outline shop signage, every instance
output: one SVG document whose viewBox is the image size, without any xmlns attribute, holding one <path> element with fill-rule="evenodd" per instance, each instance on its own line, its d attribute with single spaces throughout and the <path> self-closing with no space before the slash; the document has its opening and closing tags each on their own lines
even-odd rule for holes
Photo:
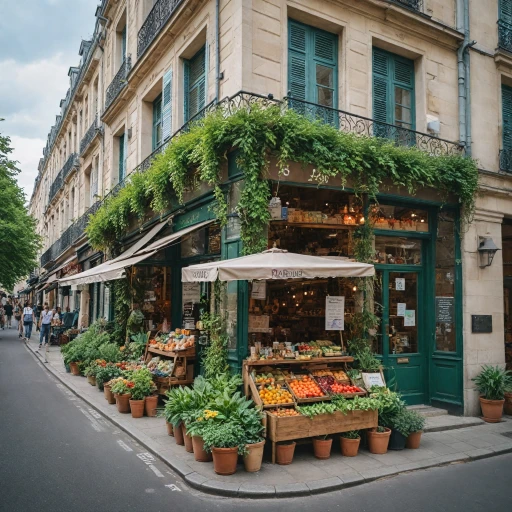
<svg viewBox="0 0 512 512">
<path fill-rule="evenodd" d="M 272 269 L 272 278 L 275 279 L 303 278 L 304 271 L 303 270 L 281 269 Z"/>
<path fill-rule="evenodd" d="M 409 358 L 405 357 L 401 358 L 397 358 L 397 364 L 405 364 L 409 363 Z"/>
<path fill-rule="evenodd" d="M 182 303 L 185 304 L 190 303 L 194 304 L 200 302 L 200 284 L 192 282 L 193 283 L 182 283 Z"/>
<path fill-rule="evenodd" d="M 325 319 L 325 330 L 344 330 L 345 300 L 345 296 L 326 296 Z"/>
<path fill-rule="evenodd" d="M 264 333 L 269 333 L 269 323 L 270 317 L 267 315 L 249 315 L 248 332 L 255 333 L 259 332 Z"/>
<path fill-rule="evenodd" d="M 492 315 L 472 315 L 472 333 L 492 333 Z"/>
<path fill-rule="evenodd" d="M 63 268 L 61 272 L 60 277 L 68 277 L 77 274 L 81 272 L 81 267 L 80 263 L 70 263 Z"/>
<path fill-rule="evenodd" d="M 397 303 L 397 316 L 400 317 L 405 317 L 406 307 L 406 303 Z"/>
<path fill-rule="evenodd" d="M 195 324 L 196 320 L 194 312 L 194 304 L 189 302 L 189 303 L 184 304 L 183 309 L 183 325 L 184 329 L 195 329 Z"/>
<path fill-rule="evenodd" d="M 265 300 L 266 298 L 266 281 L 262 280 L 263 281 L 253 281 L 252 285 L 251 298 L 254 299 L 261 300 Z"/>
<path fill-rule="evenodd" d="M 385 387 L 385 383 L 383 377 L 381 373 L 362 373 L 363 382 L 364 382 L 366 388 L 369 389 L 373 386 Z"/>
<path fill-rule="evenodd" d="M 174 232 L 176 232 L 193 225 L 213 218 L 213 213 L 210 207 L 210 204 L 208 204 L 195 209 L 191 211 L 181 215 L 173 222 L 173 226 Z"/>
<path fill-rule="evenodd" d="M 395 289 L 398 291 L 405 291 L 405 278 L 396 278 L 395 281 Z"/>
<path fill-rule="evenodd" d="M 436 323 L 442 323 L 449 324 L 454 323 L 454 297 L 435 297 L 436 315 Z"/>
<path fill-rule="evenodd" d="M 202 270 L 193 270 L 191 271 L 192 275 L 193 278 L 199 281 L 207 281 L 210 275 L 211 270 L 209 269 L 206 269 Z"/>
</svg>

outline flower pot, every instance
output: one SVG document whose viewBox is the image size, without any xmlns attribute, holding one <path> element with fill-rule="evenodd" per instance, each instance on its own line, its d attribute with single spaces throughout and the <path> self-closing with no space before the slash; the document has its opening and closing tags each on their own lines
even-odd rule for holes
<svg viewBox="0 0 512 512">
<path fill-rule="evenodd" d="M 341 447 L 341 451 L 343 456 L 352 457 L 357 456 L 360 443 L 360 438 L 354 439 L 347 438 L 341 437 L 340 440 Z"/>
<path fill-rule="evenodd" d="M 144 399 L 140 400 L 134 400 L 130 399 L 129 401 L 131 412 L 132 417 L 135 418 L 139 418 L 143 417 L 144 413 L 144 405 L 145 401 Z"/>
<path fill-rule="evenodd" d="M 330 458 L 330 454 L 332 445 L 332 439 L 325 439 L 313 438 L 314 456 L 319 459 L 326 459 Z"/>
<path fill-rule="evenodd" d="M 212 461 L 212 454 L 205 451 L 203 438 L 200 436 L 192 436 L 193 453 L 196 461 L 201 462 L 208 462 Z"/>
<path fill-rule="evenodd" d="M 94 376 L 87 376 L 87 380 L 90 385 L 95 386 L 96 386 L 96 377 Z"/>
<path fill-rule="evenodd" d="M 418 432 L 413 432 L 408 435 L 406 442 L 406 448 L 411 449 L 417 449 L 419 448 L 421 439 L 422 431 L 416 431 Z"/>
<path fill-rule="evenodd" d="M 504 413 L 507 415 L 511 415 L 512 417 L 512 392 L 505 393 Z"/>
<path fill-rule="evenodd" d="M 173 425 L 170 423 L 166 421 L 167 431 L 168 435 L 170 436 L 174 436 Z"/>
<path fill-rule="evenodd" d="M 193 449 L 192 438 L 189 434 L 187 434 L 185 426 L 184 425 L 182 426 L 184 442 L 186 451 L 190 453 L 193 453 Z"/>
<path fill-rule="evenodd" d="M 67 364 L 63 365 L 65 366 L 65 369 L 67 373 L 70 373 L 71 371 L 70 366 Z"/>
<path fill-rule="evenodd" d="M 116 402 L 114 395 L 111 391 L 111 389 L 110 385 L 104 385 L 104 395 L 109 404 L 115 404 Z"/>
<path fill-rule="evenodd" d="M 265 440 L 261 441 L 262 442 L 251 444 L 247 444 L 246 447 L 247 452 L 244 456 L 244 467 L 247 472 L 256 472 L 261 469 Z"/>
<path fill-rule="evenodd" d="M 392 429 L 389 441 L 388 448 L 390 450 L 404 450 L 407 438 L 407 437 L 403 435 L 399 432 L 396 430 Z"/>
<path fill-rule="evenodd" d="M 480 396 L 480 403 L 482 411 L 483 420 L 487 422 L 494 423 L 500 422 L 503 412 L 505 400 L 488 400 Z"/>
<path fill-rule="evenodd" d="M 184 445 L 183 426 L 181 422 L 176 428 L 175 426 L 173 430 L 174 432 L 174 436 L 176 444 L 182 446 Z"/>
<path fill-rule="evenodd" d="M 155 417 L 157 414 L 157 412 L 158 396 L 154 395 L 156 396 L 147 396 L 145 399 L 145 410 L 146 416 L 151 417 Z"/>
<path fill-rule="evenodd" d="M 126 394 L 118 395 L 120 394 L 114 394 L 116 401 L 118 412 L 123 413 L 129 413 L 130 411 L 130 400 L 131 394 Z"/>
<path fill-rule="evenodd" d="M 80 375 L 80 371 L 76 362 L 73 362 L 69 364 L 69 365 L 72 375 L 78 376 Z"/>
<path fill-rule="evenodd" d="M 368 442 L 368 446 L 370 453 L 377 454 L 384 454 L 387 452 L 391 431 L 389 428 L 385 428 L 385 432 L 379 432 L 375 429 L 368 430 L 367 434 Z"/>
<path fill-rule="evenodd" d="M 289 442 L 291 443 L 277 444 L 277 464 L 282 465 L 288 465 L 292 463 L 296 444 L 295 442 Z"/>
<path fill-rule="evenodd" d="M 96 386 L 97 386 L 99 391 L 102 392 L 104 389 L 104 381 L 96 379 Z"/>
<path fill-rule="evenodd" d="M 217 448 L 213 447 L 212 449 L 214 472 L 220 475 L 230 475 L 235 473 L 237 468 L 238 454 L 238 447 L 228 448 Z"/>
</svg>

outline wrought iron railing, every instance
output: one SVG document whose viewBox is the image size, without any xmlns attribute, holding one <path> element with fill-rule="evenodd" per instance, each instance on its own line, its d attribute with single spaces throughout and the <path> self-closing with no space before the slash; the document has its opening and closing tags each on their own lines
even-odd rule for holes
<svg viewBox="0 0 512 512">
<path fill-rule="evenodd" d="M 73 168 L 78 167 L 78 157 L 76 153 L 72 153 L 68 158 L 66 162 L 62 168 L 57 175 L 55 179 L 50 187 L 49 198 L 50 203 L 55 196 L 59 191 L 60 191 L 64 184 L 65 180 L 72 170 Z"/>
<path fill-rule="evenodd" d="M 512 52 L 512 25 L 500 19 L 498 22 L 498 45 L 500 48 L 510 52 Z"/>
<path fill-rule="evenodd" d="M 98 121 L 98 116 L 96 115 L 93 122 L 83 137 L 80 143 L 80 154 L 82 155 L 89 146 L 92 141 L 98 133 L 101 133 L 101 126 Z"/>
<path fill-rule="evenodd" d="M 127 84 L 127 77 L 131 69 L 131 56 L 127 56 L 121 65 L 119 69 L 114 78 L 108 87 L 106 91 L 105 104 L 105 110 L 107 110 L 117 97 L 121 91 Z"/>
<path fill-rule="evenodd" d="M 423 0 L 389 0 L 393 3 L 401 5 L 414 10 L 416 11 L 423 12 Z"/>
<path fill-rule="evenodd" d="M 158 0 L 153 7 L 144 22 L 138 33 L 137 52 L 137 57 L 139 58 L 151 44 L 160 32 L 177 8 L 182 2 L 184 0 Z"/>
<path fill-rule="evenodd" d="M 499 164 L 500 170 L 505 172 L 512 173 L 512 150 L 500 150 L 499 153 Z"/>
</svg>

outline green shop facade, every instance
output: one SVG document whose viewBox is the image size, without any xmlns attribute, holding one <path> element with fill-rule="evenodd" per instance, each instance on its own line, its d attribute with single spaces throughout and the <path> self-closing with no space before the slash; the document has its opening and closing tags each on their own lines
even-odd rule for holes
<svg viewBox="0 0 512 512">
<path fill-rule="evenodd" d="M 457 199 L 442 197 L 433 189 L 424 189 L 412 197 L 390 185 L 373 203 L 356 197 L 349 185 L 344 186 L 336 177 L 323 185 L 312 184 L 310 177 L 314 169 L 290 163 L 286 175 L 279 173 L 276 162 L 272 162 L 267 174 L 273 193 L 269 208 L 271 217 L 266 233 L 268 247 L 277 246 L 289 251 L 326 256 L 354 256 L 354 231 L 371 217 L 374 228 L 372 255 L 377 275 L 374 284 L 374 310 L 380 320 L 378 330 L 370 333 L 374 350 L 382 360 L 388 382 L 393 382 L 409 404 L 434 404 L 460 413 L 463 409 L 462 277 L 459 232 L 459 208 Z M 236 209 L 245 183 L 234 153 L 230 153 L 222 178 L 222 190 L 226 194 L 228 207 L 227 224 L 221 227 L 215 216 L 214 188 L 198 181 L 185 192 L 183 204 L 177 204 L 164 215 L 153 218 L 123 239 L 126 248 L 163 218 L 173 218 L 159 236 L 199 226 L 147 261 L 137 264 L 136 273 L 145 268 L 147 303 L 161 301 L 165 310 L 148 328 L 155 328 L 165 318 L 173 329 L 184 326 L 184 316 L 193 314 L 183 309 L 183 294 L 190 294 L 181 281 L 181 270 L 184 266 L 221 259 L 231 259 L 242 255 L 241 224 Z M 303 343 L 332 336 L 323 330 L 322 302 L 327 294 L 344 294 L 346 298 L 345 342 L 350 340 L 350 317 L 357 307 L 359 290 L 357 281 L 316 283 L 314 279 L 309 283 L 284 283 L 277 287 L 267 286 L 267 300 L 255 300 L 251 282 L 245 281 L 227 283 L 223 302 L 229 338 L 229 362 L 233 371 L 239 372 L 252 344 L 262 339 L 261 329 L 254 329 L 254 316 L 268 314 L 270 334 L 266 334 L 266 341 L 289 341 Z M 203 282 L 194 293 L 197 299 L 211 296 L 211 289 Z M 154 295 L 154 286 L 166 288 Z M 199 355 L 203 347 L 197 342 Z M 202 370 L 198 359 L 197 373 Z"/>
</svg>

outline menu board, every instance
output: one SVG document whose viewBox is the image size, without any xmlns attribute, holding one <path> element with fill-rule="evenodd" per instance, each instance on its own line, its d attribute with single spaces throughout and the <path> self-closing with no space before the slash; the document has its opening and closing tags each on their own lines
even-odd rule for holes
<svg viewBox="0 0 512 512">
<path fill-rule="evenodd" d="M 325 321 L 325 330 L 344 330 L 345 296 L 326 296 Z"/>
<path fill-rule="evenodd" d="M 435 297 L 436 323 L 442 323 L 449 324 L 454 323 L 454 297 Z"/>
<path fill-rule="evenodd" d="M 182 283 L 182 303 L 185 304 L 190 303 L 195 304 L 200 302 L 200 283 L 194 282 L 188 283 Z"/>
</svg>

